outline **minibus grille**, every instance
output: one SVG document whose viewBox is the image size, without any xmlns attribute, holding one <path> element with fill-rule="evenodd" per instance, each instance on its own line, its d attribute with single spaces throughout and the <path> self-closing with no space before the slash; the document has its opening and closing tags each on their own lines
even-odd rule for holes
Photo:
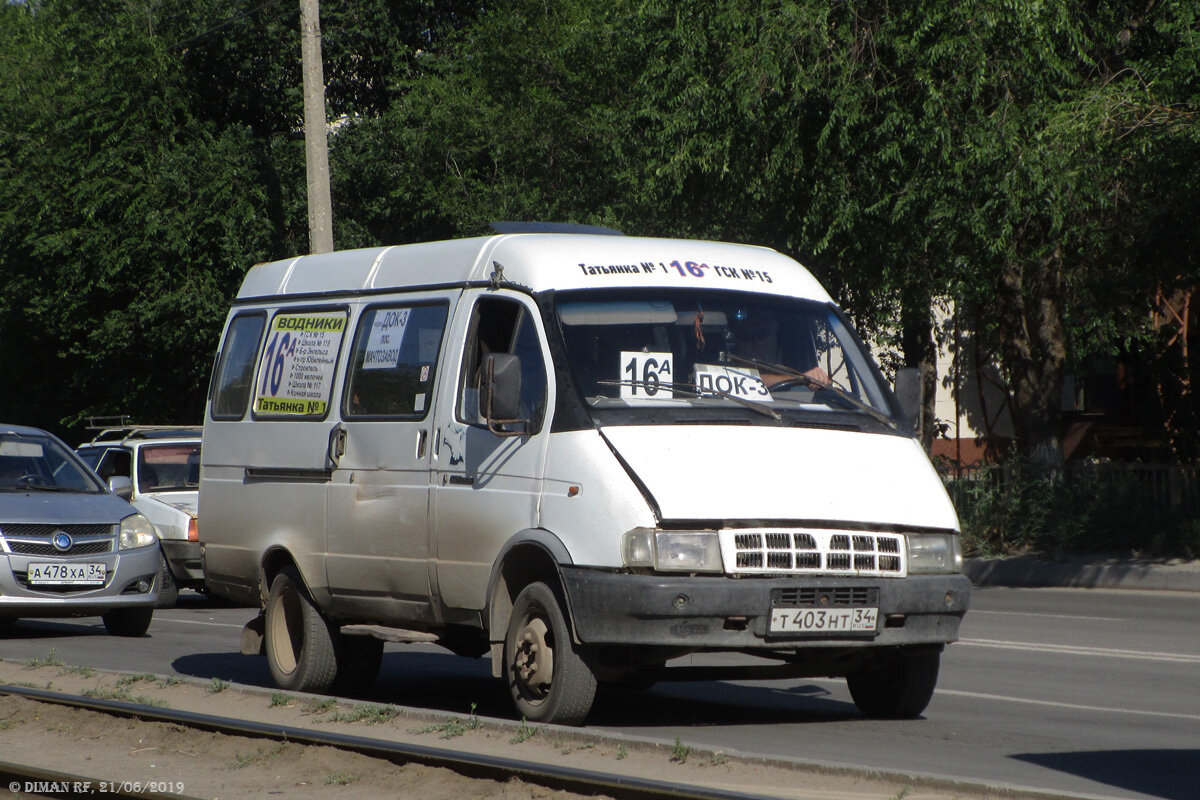
<svg viewBox="0 0 1200 800">
<path fill-rule="evenodd" d="M 734 574 L 816 574 L 902 577 L 906 574 L 906 550 L 901 534 L 817 530 L 805 531 L 768 529 L 721 530 L 721 544 L 727 570 Z"/>
</svg>

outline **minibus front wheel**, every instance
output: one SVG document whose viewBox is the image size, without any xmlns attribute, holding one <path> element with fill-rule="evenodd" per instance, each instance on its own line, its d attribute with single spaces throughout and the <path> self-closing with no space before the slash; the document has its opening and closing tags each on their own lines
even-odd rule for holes
<svg viewBox="0 0 1200 800">
<path fill-rule="evenodd" d="M 517 709 L 526 720 L 537 722 L 574 725 L 581 724 L 590 710 L 598 683 L 590 667 L 575 649 L 561 605 L 554 591 L 544 583 L 537 582 L 524 587 L 515 600 L 505 639 L 505 677 Z"/>
<path fill-rule="evenodd" d="M 908 651 L 902 649 L 881 660 L 871 667 L 854 672 L 847 676 L 848 689 L 857 707 L 868 717 L 878 719 L 912 719 L 920 716 L 932 698 L 938 678 L 941 651 L 921 648 Z"/>
<path fill-rule="evenodd" d="M 272 678 L 281 689 L 322 694 L 330 687 L 337 673 L 335 638 L 338 634 L 333 631 L 309 595 L 295 567 L 287 566 L 282 569 L 272 582 L 265 610 L 265 649 Z"/>
</svg>

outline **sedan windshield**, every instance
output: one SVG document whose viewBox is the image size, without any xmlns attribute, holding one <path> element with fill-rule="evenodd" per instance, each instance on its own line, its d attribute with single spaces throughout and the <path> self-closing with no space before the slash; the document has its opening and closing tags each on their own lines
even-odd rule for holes
<svg viewBox="0 0 1200 800">
<path fill-rule="evenodd" d="M 864 350 L 833 305 L 799 299 L 744 293 L 661 290 L 565 293 L 557 297 L 557 310 L 572 375 L 590 408 L 596 411 L 623 408 L 751 408 L 778 419 L 798 413 L 843 413 L 869 416 L 894 428 L 887 391 Z"/>
<path fill-rule="evenodd" d="M 25 491 L 64 491 L 97 493 L 103 491 L 102 484 L 74 459 L 66 448 L 53 439 L 45 436 L 4 433 L 0 435 L 0 492 Z"/>
</svg>

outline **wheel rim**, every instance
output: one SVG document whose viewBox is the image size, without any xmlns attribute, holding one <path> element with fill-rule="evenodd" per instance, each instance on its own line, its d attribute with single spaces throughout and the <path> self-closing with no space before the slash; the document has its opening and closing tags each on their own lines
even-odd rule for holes
<svg viewBox="0 0 1200 800">
<path fill-rule="evenodd" d="M 554 669 L 553 635 L 545 619 L 540 616 L 529 615 L 517 633 L 513 661 L 513 673 L 522 696 L 534 703 L 543 701 L 551 692 Z"/>
<path fill-rule="evenodd" d="M 284 674 L 292 674 L 297 666 L 302 645 L 302 613 L 299 596 L 290 586 L 277 595 L 269 610 L 267 624 L 268 638 L 271 656 L 277 668 Z"/>
</svg>

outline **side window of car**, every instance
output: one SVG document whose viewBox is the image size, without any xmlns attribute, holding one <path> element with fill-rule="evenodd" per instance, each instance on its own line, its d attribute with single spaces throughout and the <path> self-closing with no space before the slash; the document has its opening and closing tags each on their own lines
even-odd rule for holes
<svg viewBox="0 0 1200 800">
<path fill-rule="evenodd" d="M 439 351 L 447 315 L 446 303 L 412 306 L 381 306 L 367 309 L 360 318 L 350 362 L 350 374 L 343 400 L 342 414 L 346 418 L 424 418 L 430 408 Z"/>
<path fill-rule="evenodd" d="M 231 323 L 214 372 L 211 414 L 214 419 L 240 419 L 245 415 L 252 387 L 255 363 L 266 318 L 260 313 L 237 316 Z"/>
<path fill-rule="evenodd" d="M 116 448 L 109 448 L 105 453 L 96 467 L 96 471 L 100 478 L 106 482 L 112 476 L 132 477 L 131 466 L 131 455 L 129 451 Z"/>
<path fill-rule="evenodd" d="M 540 342 L 533 316 L 522 303 L 503 298 L 482 298 L 475 308 L 463 359 L 463 378 L 458 407 L 458 420 L 476 425 L 486 424 L 478 400 L 482 364 L 487 355 L 493 353 L 508 353 L 517 355 L 521 361 L 521 417 L 529 421 L 526 431 L 533 434 L 539 430 L 544 419 L 547 393 L 547 375 Z"/>
</svg>

